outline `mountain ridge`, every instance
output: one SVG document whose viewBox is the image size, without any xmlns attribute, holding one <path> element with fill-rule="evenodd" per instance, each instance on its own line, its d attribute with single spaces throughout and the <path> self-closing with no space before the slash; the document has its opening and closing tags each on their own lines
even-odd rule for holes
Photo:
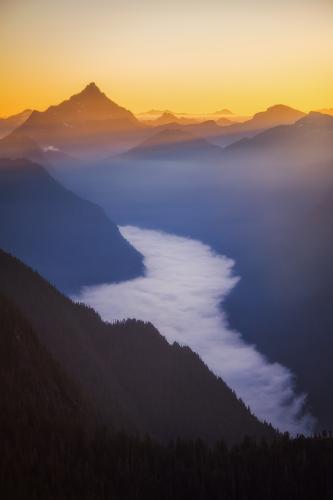
<svg viewBox="0 0 333 500">
<path fill-rule="evenodd" d="M 110 99 L 92 82 L 81 91 L 56 105 L 51 105 L 44 111 L 33 111 L 30 116 L 17 130 L 25 134 L 37 142 L 39 146 L 43 148 L 49 146 L 57 147 L 67 153 L 82 156 L 90 154 L 94 156 L 105 150 L 109 150 L 115 142 L 130 140 L 132 135 L 139 134 L 146 127 L 128 110 L 120 106 Z"/>
<path fill-rule="evenodd" d="M 24 111 L 9 116 L 5 118 L 0 118 L 0 139 L 10 133 L 18 127 L 27 120 L 30 116 L 33 110 L 29 109 L 25 109 Z"/>
<path fill-rule="evenodd" d="M 282 104 L 280 104 L 271 106 L 264 111 L 259 112 L 255 114 L 250 119 L 240 123 L 234 123 L 228 126 L 223 127 L 219 136 L 214 137 L 214 144 L 222 146 L 227 146 L 234 142 L 245 137 L 251 137 L 267 129 L 280 125 L 285 125 L 294 123 L 299 119 L 305 116 L 304 112 L 298 110 Z"/>
<path fill-rule="evenodd" d="M 229 443 L 238 442 L 246 434 L 259 438 L 263 437 L 272 438 L 276 433 L 271 427 L 258 421 L 221 379 L 217 378 L 190 348 L 168 343 L 151 324 L 133 320 L 128 320 L 111 324 L 104 323 L 95 311 L 84 305 L 74 303 L 59 292 L 55 288 L 17 259 L 0 250 L 0 265 L 2 272 L 0 291 L 22 311 L 38 335 L 39 340 L 61 366 L 66 374 L 83 392 L 91 402 L 94 410 L 101 420 L 115 429 L 127 429 L 133 431 L 147 432 L 152 436 L 163 441 L 181 436 L 185 438 L 200 437 L 208 442 L 223 438 Z"/>
<path fill-rule="evenodd" d="M 132 148 L 118 157 L 125 160 L 144 159 L 155 159 L 166 160 L 183 159 L 187 160 L 196 158 L 196 160 L 207 156 L 213 156 L 217 158 L 222 153 L 222 149 L 210 143 L 204 138 L 191 133 L 183 128 L 175 126 L 168 128 L 163 128 L 143 141 L 138 145 Z"/>
<path fill-rule="evenodd" d="M 27 160 L 16 160 L 0 159 L 0 219 L 1 225 L 0 246 L 20 257 L 64 291 L 74 291 L 85 285 L 110 281 L 119 281 L 139 276 L 143 271 L 142 256 L 121 235 L 118 228 L 105 214 L 101 208 L 79 197 L 62 186 L 40 165 Z"/>
</svg>

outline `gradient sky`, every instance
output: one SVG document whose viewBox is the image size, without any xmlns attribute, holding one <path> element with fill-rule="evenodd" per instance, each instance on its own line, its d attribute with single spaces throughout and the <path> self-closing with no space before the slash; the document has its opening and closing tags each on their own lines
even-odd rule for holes
<svg viewBox="0 0 333 500">
<path fill-rule="evenodd" d="M 197 113 L 209 112 L 226 107 L 242 114 L 249 114 L 275 103 L 284 103 L 307 111 L 333 105 L 333 0 L 167 0 L 0 0 L 0 117 L 28 108 L 43 109 L 52 103 L 56 103 L 79 91 L 90 81 L 95 81 L 112 99 L 136 112 L 154 108 Z"/>
</svg>

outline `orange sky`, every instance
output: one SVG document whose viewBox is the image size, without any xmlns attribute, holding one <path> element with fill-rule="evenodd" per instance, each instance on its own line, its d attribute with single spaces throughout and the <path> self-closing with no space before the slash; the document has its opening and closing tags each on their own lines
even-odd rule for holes
<svg viewBox="0 0 333 500">
<path fill-rule="evenodd" d="M 95 81 L 112 99 L 136 112 L 154 108 L 197 113 L 211 112 L 226 107 L 242 114 L 250 114 L 276 103 L 284 103 L 307 111 L 333 105 L 333 0 L 167 0 L 56 0 L 0 0 L 0 117 L 28 107 L 42 109 L 79 91 L 90 81 Z"/>
</svg>

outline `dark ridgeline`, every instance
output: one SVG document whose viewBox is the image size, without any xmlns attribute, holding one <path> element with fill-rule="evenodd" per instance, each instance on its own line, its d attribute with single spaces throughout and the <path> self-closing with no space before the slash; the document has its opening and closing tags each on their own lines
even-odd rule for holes
<svg viewBox="0 0 333 500">
<path fill-rule="evenodd" d="M 117 281 L 134 278 L 143 272 L 142 256 L 123 238 L 115 224 L 108 219 L 101 208 L 80 198 L 64 188 L 39 165 L 26 160 L 14 160 L 0 159 L 0 246 L 20 258 L 65 292 L 77 291 L 81 286 L 111 281 Z"/>
<path fill-rule="evenodd" d="M 59 433 L 78 426 L 91 427 L 95 418 L 89 404 L 85 402 L 77 389 L 39 340 L 37 335 L 30 323 L 15 304 L 0 293 L 0 317 L 1 323 L 0 346 L 0 382 L 1 386 L 0 411 L 0 425 L 2 431 L 16 429 L 18 434 L 27 433 L 28 440 L 30 432 L 34 437 L 45 426 Z M 7 445 L 4 432 L 1 437 L 2 453 Z"/>
<path fill-rule="evenodd" d="M 333 491 L 333 438 L 327 434 L 314 438 L 290 440 L 288 436 L 280 436 L 255 420 L 221 380 L 216 379 L 190 349 L 169 345 L 151 325 L 131 320 L 113 325 L 104 324 L 95 312 L 85 306 L 73 304 L 38 275 L 11 256 L 0 252 L 1 279 L 0 304 L 0 496 L 7 500 L 38 499 L 108 500 L 112 498 L 127 500 L 142 499 L 181 500 L 185 498 L 197 499 L 260 500 L 331 500 Z M 150 425 L 156 436 L 164 428 L 163 438 L 181 436 L 168 443 L 135 434 L 143 422 Z M 108 410 L 116 416 L 112 426 L 101 426 L 106 402 L 111 392 L 114 398 Z M 114 432 L 119 426 L 120 406 L 132 415 L 121 422 L 127 432 Z M 90 391 L 99 388 L 104 392 L 104 402 L 96 411 L 99 395 L 93 396 Z M 240 443 L 230 449 L 219 439 L 220 430 L 227 441 Z M 215 437 L 211 447 L 204 439 L 194 439 L 196 434 L 206 438 L 209 433 Z M 254 431 L 259 440 L 243 437 Z M 93 369 L 96 362 L 100 363 L 100 375 Z M 87 377 L 92 383 L 88 388 Z"/>
<path fill-rule="evenodd" d="M 1 252 L 0 257 L 1 278 L 0 291 L 16 304 L 31 323 L 41 342 L 63 368 L 65 372 L 87 395 L 100 419 L 117 430 L 124 428 L 132 431 L 147 432 L 152 436 L 163 441 L 180 436 L 187 438 L 200 437 L 211 443 L 222 437 L 228 444 L 239 442 L 245 434 L 257 437 L 272 437 L 275 433 L 270 426 L 260 423 L 222 380 L 213 375 L 196 354 L 187 347 L 182 347 L 178 344 L 170 345 L 151 324 L 133 320 L 111 324 L 104 323 L 94 310 L 69 300 L 33 271 L 8 254 Z"/>
</svg>

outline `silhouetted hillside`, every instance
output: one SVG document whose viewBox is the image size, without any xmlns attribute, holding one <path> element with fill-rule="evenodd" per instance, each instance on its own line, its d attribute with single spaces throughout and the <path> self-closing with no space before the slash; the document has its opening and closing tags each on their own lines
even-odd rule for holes
<svg viewBox="0 0 333 500">
<path fill-rule="evenodd" d="M 189 348 L 168 344 L 152 325 L 133 320 L 111 324 L 103 323 L 98 315 L 91 309 L 83 305 L 75 304 L 61 294 L 38 275 L 8 254 L 0 252 L 1 279 L 0 291 L 20 308 L 38 335 L 40 341 L 62 366 L 66 374 L 76 383 L 91 402 L 102 421 L 116 429 L 124 429 L 146 432 L 158 439 L 165 440 L 179 436 L 186 438 L 200 437 L 210 442 L 223 438 L 229 443 L 239 442 L 245 434 L 258 437 L 271 437 L 275 434 L 270 427 L 259 422 L 237 398 L 221 379 L 217 378 Z"/>
<path fill-rule="evenodd" d="M 64 374 L 60 367 L 42 345 L 29 321 L 22 314 L 17 306 L 0 293 L 0 320 L 1 324 L 0 343 L 0 427 L 2 431 L 7 427 L 12 427 L 21 437 L 25 433 L 37 434 L 42 425 L 59 431 L 76 426 L 84 428 L 87 417 L 92 418 L 92 412 L 88 410 L 88 406 L 75 386 Z"/>
<path fill-rule="evenodd" d="M 0 439 L 1 443 L 0 466 L 0 497 L 8 500 L 19 500 L 23 498 L 48 500 L 65 499 L 97 500 L 115 498 L 126 500 L 141 498 L 148 499 L 181 500 L 185 498 L 220 500 L 222 495 L 229 500 L 251 499 L 260 500 L 312 500 L 316 498 L 331 500 L 332 487 L 333 446 L 331 433 L 306 439 L 301 436 L 292 441 L 287 435 L 257 442 L 247 437 L 238 445 L 228 450 L 223 440 L 210 447 L 202 440 L 176 439 L 164 445 L 150 438 L 112 432 L 104 427 L 94 429 L 96 421 L 76 388 L 42 345 L 30 324 L 15 305 L 0 293 Z M 0 252 L 1 265 L 14 259 L 5 260 Z M 18 273 L 21 264 L 14 262 Z"/>
<path fill-rule="evenodd" d="M 109 220 L 100 208 L 78 197 L 64 188 L 47 173 L 41 166 L 25 160 L 4 160 L 0 161 L 0 245 L 8 251 L 21 258 L 62 290 L 69 291 L 78 290 L 80 286 L 109 281 L 117 281 L 135 277 L 142 272 L 142 257 L 121 235 L 116 225 Z"/>
</svg>

